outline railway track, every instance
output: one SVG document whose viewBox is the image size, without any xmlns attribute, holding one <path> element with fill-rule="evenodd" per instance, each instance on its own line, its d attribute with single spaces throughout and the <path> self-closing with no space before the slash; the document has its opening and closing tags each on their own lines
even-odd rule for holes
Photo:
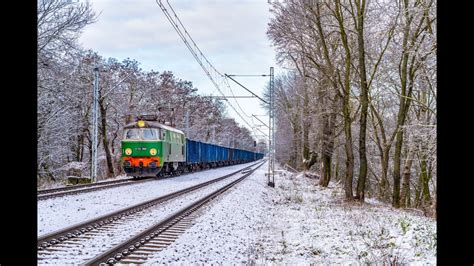
<svg viewBox="0 0 474 266">
<path fill-rule="evenodd" d="M 128 185 L 132 184 L 136 184 L 144 182 L 157 180 L 154 178 L 149 178 L 139 179 L 127 178 L 129 179 L 116 180 L 112 181 L 108 181 L 97 183 L 80 185 L 76 185 L 70 186 L 51 189 L 41 190 L 37 190 L 37 200 L 43 200 L 48 199 L 70 195 L 78 194 L 100 190 Z M 188 174 L 195 173 L 193 172 L 188 172 L 184 174 Z"/>
<path fill-rule="evenodd" d="M 131 184 L 135 184 L 147 181 L 150 181 L 150 179 L 145 179 L 135 180 L 132 178 L 124 179 L 90 184 L 80 185 L 75 185 L 71 186 L 52 189 L 42 190 L 37 191 L 37 200 L 43 200 L 58 197 L 75 194 L 77 194 L 94 191 L 109 188 L 122 186 Z"/>
<path fill-rule="evenodd" d="M 194 219 L 199 216 L 202 207 L 212 200 L 249 176 L 259 167 L 265 163 L 261 162 L 262 163 L 253 169 L 248 171 L 241 177 L 205 196 L 174 213 L 159 222 L 148 229 L 125 241 L 113 248 L 87 262 L 86 265 L 107 265 L 120 263 L 121 264 L 141 264 L 147 261 L 148 256 L 164 249 L 178 238 L 186 229 L 192 225 Z"/>
<path fill-rule="evenodd" d="M 137 214 L 156 205 L 189 193 L 198 189 L 203 188 L 212 184 L 223 180 L 232 176 L 261 162 L 256 163 L 234 172 L 226 175 L 191 187 L 135 205 L 82 223 L 74 225 L 65 229 L 61 230 L 39 237 L 37 241 L 38 253 L 38 261 L 45 259 L 47 254 L 55 251 L 59 251 L 67 248 L 77 246 L 78 243 L 94 237 L 102 231 L 106 231 L 122 224 L 129 222 L 133 222 L 136 218 Z"/>
</svg>

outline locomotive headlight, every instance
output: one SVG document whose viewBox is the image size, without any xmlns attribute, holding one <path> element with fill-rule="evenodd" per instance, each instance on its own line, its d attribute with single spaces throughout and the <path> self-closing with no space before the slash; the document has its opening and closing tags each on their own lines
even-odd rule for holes
<svg viewBox="0 0 474 266">
<path fill-rule="evenodd" d="M 131 155 L 132 153 L 132 149 L 130 148 L 126 148 L 125 151 L 126 156 L 127 155 Z"/>
<path fill-rule="evenodd" d="M 157 154 L 157 150 L 155 148 L 151 148 L 153 149 L 150 149 L 150 154 L 153 156 Z"/>
<path fill-rule="evenodd" d="M 139 120 L 137 123 L 138 127 L 144 127 L 145 126 L 145 122 L 143 120 Z"/>
</svg>

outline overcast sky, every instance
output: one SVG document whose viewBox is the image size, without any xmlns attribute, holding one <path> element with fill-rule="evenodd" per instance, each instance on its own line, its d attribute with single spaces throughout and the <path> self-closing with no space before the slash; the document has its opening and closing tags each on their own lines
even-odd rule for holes
<svg viewBox="0 0 474 266">
<path fill-rule="evenodd" d="M 86 27 L 80 39 L 83 48 L 94 50 L 104 57 L 113 57 L 121 61 L 126 58 L 136 59 L 143 70 L 171 71 L 179 78 L 191 81 L 201 95 L 220 95 L 166 18 L 159 6 L 154 0 L 91 0 L 95 12 L 100 13 L 98 21 Z M 171 0 L 170 3 L 193 39 L 210 62 L 223 74 L 268 74 L 271 66 L 275 67 L 275 75 L 280 72 L 275 61 L 275 53 L 265 33 L 271 15 L 267 0 Z M 265 114 L 258 99 L 254 98 L 228 99 L 249 123 L 262 124 L 254 118 L 248 116 Z M 235 79 L 262 97 L 264 87 L 269 82 L 269 77 L 235 77 Z M 245 96 L 251 95 L 229 79 L 234 95 Z M 247 126 L 235 113 L 227 104 L 227 113 L 241 125 Z M 224 84 L 221 88 L 225 95 L 232 95 Z M 268 124 L 268 117 L 262 116 L 260 119 Z M 267 128 L 261 126 L 261 131 L 268 132 Z M 245 113 L 238 108 L 236 100 Z"/>
</svg>

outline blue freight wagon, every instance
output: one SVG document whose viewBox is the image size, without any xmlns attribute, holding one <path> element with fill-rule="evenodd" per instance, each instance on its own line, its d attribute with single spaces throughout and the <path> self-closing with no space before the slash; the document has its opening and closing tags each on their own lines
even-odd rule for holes
<svg viewBox="0 0 474 266">
<path fill-rule="evenodd" d="M 212 144 L 186 139 L 186 161 L 188 170 L 191 170 L 199 168 L 206 168 L 252 161 L 262 159 L 264 154 L 238 149 L 230 148 Z"/>
<path fill-rule="evenodd" d="M 188 164 L 198 163 L 201 161 L 200 158 L 200 142 L 187 139 L 186 140 L 186 160 Z"/>
</svg>

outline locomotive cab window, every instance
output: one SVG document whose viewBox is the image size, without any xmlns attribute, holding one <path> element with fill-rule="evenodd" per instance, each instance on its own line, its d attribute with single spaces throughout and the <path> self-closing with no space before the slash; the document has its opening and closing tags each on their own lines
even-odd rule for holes
<svg viewBox="0 0 474 266">
<path fill-rule="evenodd" d="M 152 128 L 144 128 L 143 131 L 143 139 L 148 140 L 155 140 L 159 139 L 158 129 Z"/>
<path fill-rule="evenodd" d="M 129 129 L 125 131 L 125 137 L 123 138 L 128 139 L 140 139 L 140 131 L 141 130 L 133 128 L 135 129 Z"/>
<path fill-rule="evenodd" d="M 159 129 L 155 128 L 132 128 L 126 130 L 124 136 L 125 139 L 134 140 L 160 140 L 160 133 Z"/>
</svg>

